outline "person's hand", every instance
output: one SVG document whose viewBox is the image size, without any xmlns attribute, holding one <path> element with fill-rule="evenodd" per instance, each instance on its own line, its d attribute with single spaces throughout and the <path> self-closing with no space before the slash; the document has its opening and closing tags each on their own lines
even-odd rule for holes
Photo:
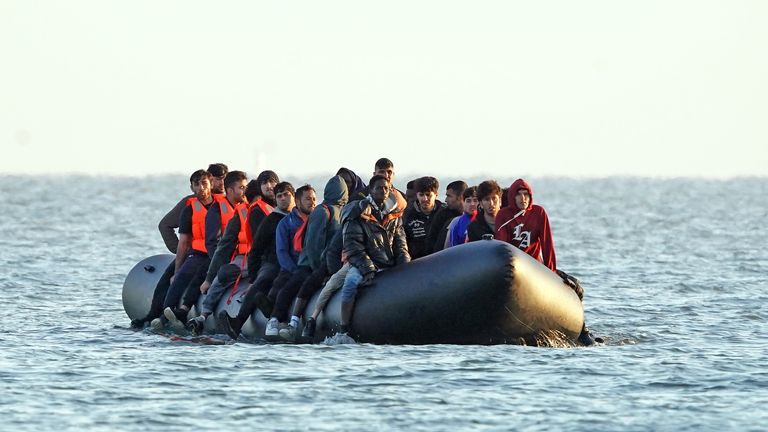
<svg viewBox="0 0 768 432">
<path fill-rule="evenodd" d="M 201 294 L 206 294 L 209 289 L 211 285 L 211 283 L 206 280 L 201 284 L 200 289 Z"/>
<path fill-rule="evenodd" d="M 360 284 L 360 286 L 367 286 L 371 284 L 375 275 L 375 272 L 370 272 L 365 275 L 364 275 L 363 279 Z"/>
</svg>

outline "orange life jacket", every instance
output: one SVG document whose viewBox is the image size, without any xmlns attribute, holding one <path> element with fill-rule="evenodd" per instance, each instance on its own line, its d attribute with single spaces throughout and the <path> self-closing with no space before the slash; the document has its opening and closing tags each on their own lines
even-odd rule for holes
<svg viewBox="0 0 768 432">
<path fill-rule="evenodd" d="M 225 195 L 214 194 L 214 198 L 215 202 L 219 205 L 220 211 L 220 234 L 223 235 L 227 224 L 236 214 L 235 210 L 226 198 Z"/>
<path fill-rule="evenodd" d="M 192 207 L 192 249 L 200 252 L 207 253 L 207 249 L 205 245 L 205 220 L 207 213 L 207 209 L 196 197 L 192 197 L 187 200 L 187 205 Z"/>
<path fill-rule="evenodd" d="M 250 251 L 253 235 L 248 220 L 248 216 L 253 208 L 257 205 L 267 217 L 273 210 L 273 207 L 260 198 L 249 205 L 243 203 L 236 207 L 236 211 L 240 220 L 240 231 L 238 235 L 238 246 L 236 254 L 246 254 Z"/>
</svg>

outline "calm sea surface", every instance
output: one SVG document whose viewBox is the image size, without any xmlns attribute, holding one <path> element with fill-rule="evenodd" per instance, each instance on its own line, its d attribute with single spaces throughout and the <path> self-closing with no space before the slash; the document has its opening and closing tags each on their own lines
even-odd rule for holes
<svg viewBox="0 0 768 432">
<path fill-rule="evenodd" d="M 187 190 L 184 176 L 137 178 L 3 176 L 0 180 L 0 307 L 0 429 L 5 430 L 303 430 L 768 430 L 768 179 L 711 180 L 619 178 L 597 179 L 532 179 L 535 201 L 547 208 L 553 228 L 559 267 L 583 279 L 588 325 L 607 340 L 605 346 L 567 349 L 496 346 L 263 345 L 240 343 L 215 346 L 173 341 L 146 331 L 131 331 L 121 303 L 122 283 L 128 271 L 142 258 L 165 251 L 155 225 Z"/>
</svg>

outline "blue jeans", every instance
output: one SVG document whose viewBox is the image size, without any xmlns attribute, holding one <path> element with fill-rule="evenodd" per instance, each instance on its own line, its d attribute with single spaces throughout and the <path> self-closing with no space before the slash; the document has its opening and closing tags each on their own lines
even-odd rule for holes
<svg viewBox="0 0 768 432">
<path fill-rule="evenodd" d="M 348 303 L 352 301 L 356 296 L 357 291 L 359 286 L 363 279 L 362 273 L 354 266 L 350 266 L 341 289 L 341 295 L 342 303 Z"/>
</svg>

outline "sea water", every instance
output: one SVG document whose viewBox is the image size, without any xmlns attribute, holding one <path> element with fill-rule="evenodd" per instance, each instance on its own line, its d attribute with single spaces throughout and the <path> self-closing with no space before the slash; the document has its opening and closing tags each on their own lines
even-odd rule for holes
<svg viewBox="0 0 768 432">
<path fill-rule="evenodd" d="M 560 268 L 580 278 L 586 290 L 585 307 L 588 324 L 607 343 L 589 348 L 543 348 L 512 346 L 473 346 L 279 345 L 235 343 L 214 346 L 178 341 L 147 331 L 132 331 L 121 304 L 121 288 L 126 274 L 141 258 L 166 251 L 157 230 L 157 222 L 188 190 L 184 176 L 127 178 L 92 176 L 4 176 L 0 181 L 0 306 L 0 429 L 9 430 L 591 430 L 768 430 L 768 227 L 768 179 L 533 178 L 534 201 L 548 209 Z M 314 179 L 320 192 L 325 179 Z"/>
</svg>

